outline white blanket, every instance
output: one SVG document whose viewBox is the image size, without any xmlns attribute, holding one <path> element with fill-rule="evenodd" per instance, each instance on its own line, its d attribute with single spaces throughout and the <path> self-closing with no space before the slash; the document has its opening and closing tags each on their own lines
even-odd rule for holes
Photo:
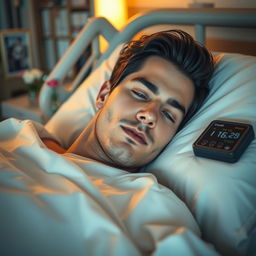
<svg viewBox="0 0 256 256">
<path fill-rule="evenodd" d="M 127 255 L 131 256 L 140 255 L 218 255 L 211 246 L 200 239 L 200 232 L 193 217 L 182 201 L 177 198 L 170 190 L 158 184 L 155 178 L 152 174 L 129 173 L 122 170 L 113 168 L 73 154 L 60 155 L 46 148 L 39 137 L 50 136 L 40 124 L 29 121 L 20 121 L 13 118 L 0 123 L 0 247 L 0 255 L 59 255 L 63 256 L 68 255 Z"/>
</svg>

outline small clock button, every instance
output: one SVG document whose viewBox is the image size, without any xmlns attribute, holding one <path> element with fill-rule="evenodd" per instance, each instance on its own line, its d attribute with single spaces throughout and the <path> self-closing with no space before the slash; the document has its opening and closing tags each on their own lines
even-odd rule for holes
<svg viewBox="0 0 256 256">
<path fill-rule="evenodd" d="M 215 147 L 217 142 L 215 141 L 210 141 L 209 146 L 211 147 Z"/>
<path fill-rule="evenodd" d="M 202 140 L 200 144 L 204 146 L 208 144 L 208 140 L 204 139 L 205 140 Z"/>
<path fill-rule="evenodd" d="M 217 148 L 222 149 L 224 145 L 224 143 L 222 142 L 218 142 L 217 144 Z"/>
<path fill-rule="evenodd" d="M 226 150 L 230 150 L 232 148 L 229 146 L 225 146 L 224 149 Z"/>
</svg>

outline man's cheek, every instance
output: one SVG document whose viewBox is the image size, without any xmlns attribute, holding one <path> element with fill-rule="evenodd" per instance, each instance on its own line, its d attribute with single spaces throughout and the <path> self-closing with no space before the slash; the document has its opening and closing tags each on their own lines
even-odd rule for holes
<svg viewBox="0 0 256 256">
<path fill-rule="evenodd" d="M 107 121 L 110 122 L 113 120 L 113 111 L 111 110 L 107 110 L 106 115 Z"/>
<path fill-rule="evenodd" d="M 154 157 L 155 156 L 162 150 L 162 147 L 157 147 L 153 149 L 150 153 L 150 155 Z"/>
</svg>

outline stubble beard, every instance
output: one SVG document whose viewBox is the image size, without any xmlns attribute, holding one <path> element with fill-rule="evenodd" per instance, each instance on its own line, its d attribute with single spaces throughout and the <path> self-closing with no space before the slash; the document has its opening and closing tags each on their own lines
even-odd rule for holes
<svg viewBox="0 0 256 256">
<path fill-rule="evenodd" d="M 110 143 L 108 145 L 108 155 L 112 160 L 114 162 L 119 166 L 130 167 L 134 167 L 132 166 L 131 166 L 133 161 L 132 160 L 132 154 L 130 150 L 126 147 L 130 147 L 127 145 L 123 145 L 125 146 L 119 145 L 114 145 Z"/>
<path fill-rule="evenodd" d="M 130 146 L 128 142 L 120 142 L 120 144 L 116 144 L 112 142 L 115 141 L 113 137 L 104 137 L 104 146 L 101 140 L 99 139 L 98 132 L 96 132 L 95 135 L 100 146 L 102 151 L 109 160 L 110 164 L 116 167 L 125 168 L 132 168 L 135 166 L 131 166 L 134 162 L 131 151 L 129 148 Z M 111 123 L 112 120 L 113 122 L 113 114 L 111 110 L 110 110 L 105 113 L 106 114 L 107 122 Z M 96 119 L 96 124 L 98 120 L 100 114 L 99 114 Z M 97 131 L 97 126 L 96 129 Z"/>
</svg>

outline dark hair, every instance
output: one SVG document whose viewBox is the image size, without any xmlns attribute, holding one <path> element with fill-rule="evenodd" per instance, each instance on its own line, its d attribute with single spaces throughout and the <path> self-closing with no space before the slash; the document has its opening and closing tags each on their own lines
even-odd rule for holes
<svg viewBox="0 0 256 256">
<path fill-rule="evenodd" d="M 169 30 L 155 33 L 151 35 L 144 35 L 138 40 L 134 40 L 127 43 L 121 51 L 110 78 L 111 90 L 112 90 L 127 76 L 141 69 L 148 57 L 153 56 L 159 56 L 171 62 L 177 66 L 179 70 L 189 77 L 192 80 L 195 87 L 195 93 L 193 101 L 189 109 L 180 126 L 180 129 L 190 119 L 201 106 L 209 91 L 208 84 L 214 69 L 213 60 L 212 56 L 206 48 L 198 43 L 186 32 L 179 30 Z"/>
</svg>

